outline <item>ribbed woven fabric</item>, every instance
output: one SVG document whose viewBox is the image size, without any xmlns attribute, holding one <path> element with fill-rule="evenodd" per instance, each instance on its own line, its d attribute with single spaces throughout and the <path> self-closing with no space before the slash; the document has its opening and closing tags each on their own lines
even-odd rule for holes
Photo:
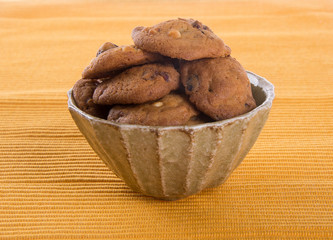
<svg viewBox="0 0 333 240">
<path fill-rule="evenodd" d="M 332 1 L 317 0 L 225 1 L 100 1 L 36 1 L 0 1 L 0 205 L 0 239 L 257 239 L 261 238 L 278 239 L 333 239 L 333 6 Z M 240 61 L 246 69 L 266 78 L 275 85 L 276 95 L 269 118 L 258 140 L 243 162 L 225 183 L 219 187 L 207 190 L 185 199 L 172 202 L 157 200 L 133 192 L 105 166 L 90 147 L 73 122 L 67 108 L 67 92 L 80 77 L 82 71 L 94 56 L 99 46 L 107 40 L 120 45 L 133 43 L 130 36 L 132 28 L 139 25 L 150 25 L 177 17 L 190 17 L 198 19 L 207 25 L 231 47 L 233 57 Z"/>
</svg>

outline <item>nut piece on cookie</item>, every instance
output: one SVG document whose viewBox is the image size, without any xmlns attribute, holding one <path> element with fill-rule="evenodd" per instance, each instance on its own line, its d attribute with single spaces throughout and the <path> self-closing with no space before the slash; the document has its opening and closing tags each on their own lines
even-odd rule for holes
<svg viewBox="0 0 333 240">
<path fill-rule="evenodd" d="M 186 96 L 174 93 L 171 93 L 156 101 L 143 104 L 135 105 L 116 105 L 111 109 L 107 118 L 108 120 L 117 122 L 118 123 L 137 124 L 141 125 L 160 126 L 170 126 L 183 125 L 187 123 L 191 118 L 198 115 L 199 113 L 192 105 L 187 99 Z"/>
<path fill-rule="evenodd" d="M 163 61 L 164 57 L 158 54 L 149 52 L 143 51 L 135 46 L 121 46 L 113 47 L 101 53 L 95 58 L 91 62 L 84 70 L 82 74 L 82 78 L 99 78 L 108 77 L 118 71 L 128 68 L 132 66 L 139 65 L 147 63 Z"/>
<path fill-rule="evenodd" d="M 73 95 L 76 105 L 83 111 L 91 115 L 102 118 L 106 118 L 109 108 L 110 107 L 99 105 L 94 103 L 92 98 L 94 91 L 99 84 L 100 84 L 100 80 L 96 79 L 81 79 L 77 81 L 73 87 Z"/>
<path fill-rule="evenodd" d="M 132 38 L 136 46 L 144 50 L 161 54 L 168 57 L 189 60 L 194 60 L 204 58 L 210 58 L 226 56 L 230 55 L 231 49 L 216 35 L 206 26 L 196 20 L 179 18 L 177 19 L 171 20 L 160 23 L 151 27 L 142 27 L 142 26 L 134 28 L 132 32 Z"/>
<path fill-rule="evenodd" d="M 99 48 L 97 52 L 96 57 L 102 53 L 110 49 L 118 47 L 117 45 L 110 42 L 104 42 L 106 43 L 102 44 L 100 48 Z"/>
<path fill-rule="evenodd" d="M 130 68 L 117 75 L 109 80 L 105 81 L 98 86 L 95 91 L 93 97 L 94 102 L 98 104 L 112 105 L 117 104 L 138 104 L 158 99 L 170 93 L 170 91 L 177 89 L 180 85 L 179 74 L 175 69 L 171 63 L 161 64 L 153 63 L 155 64 L 147 64 L 140 66 Z"/>
<path fill-rule="evenodd" d="M 172 29 L 168 31 L 168 36 L 172 36 L 171 37 L 176 39 L 181 38 L 181 34 L 179 30 L 173 29 Z"/>
<path fill-rule="evenodd" d="M 239 62 L 235 59 L 229 56 L 230 57 L 225 57 L 209 59 L 203 59 L 190 62 L 183 62 L 180 68 L 181 70 L 181 81 L 185 88 L 185 91 L 189 96 L 190 101 L 201 111 L 215 120 L 219 120 L 231 118 L 245 113 L 255 108 L 256 107 L 256 103 L 252 95 L 251 85 L 245 71 Z"/>
</svg>

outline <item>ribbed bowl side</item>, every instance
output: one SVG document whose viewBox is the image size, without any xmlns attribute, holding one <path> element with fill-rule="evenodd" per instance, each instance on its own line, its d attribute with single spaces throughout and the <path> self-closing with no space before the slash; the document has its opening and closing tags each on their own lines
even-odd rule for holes
<svg viewBox="0 0 333 240">
<path fill-rule="evenodd" d="M 221 143 L 221 128 L 208 127 L 206 128 L 200 128 L 195 130 L 190 133 L 191 139 L 191 145 L 189 153 L 189 162 L 186 179 L 186 195 L 191 195 L 197 193 L 203 189 L 203 183 L 206 177 L 207 171 L 211 168 L 213 155 L 215 154 L 217 146 Z"/>
<path fill-rule="evenodd" d="M 134 191 L 141 191 L 141 188 L 134 173 L 133 173 L 131 165 L 129 161 L 128 149 L 125 141 L 123 138 L 120 128 L 106 123 L 99 121 L 97 122 L 92 122 L 94 131 L 97 138 L 98 139 L 103 152 L 105 153 L 102 159 L 109 165 L 114 165 L 116 169 L 117 169 L 119 173 L 119 177 L 123 179 L 127 185 L 131 187 Z"/>
<path fill-rule="evenodd" d="M 236 169 L 243 160 L 255 143 L 260 133 L 264 126 L 269 114 L 269 108 L 263 108 L 263 109 L 259 111 L 256 115 L 251 115 L 251 119 L 248 123 L 246 129 L 245 127 L 244 132 L 242 138 L 242 145 L 239 151 L 238 156 L 232 163 L 230 167 L 231 171 L 230 170 L 230 174 Z"/>
<path fill-rule="evenodd" d="M 219 129 L 220 139 L 221 139 L 215 147 L 216 148 L 211 157 L 211 163 L 207 172 L 204 180 L 202 183 L 202 189 L 212 186 L 218 185 L 225 180 L 227 176 L 229 171 L 229 167 L 231 163 L 237 156 L 240 147 L 243 129 L 246 122 L 243 118 L 242 120 L 237 120 L 221 126 Z"/>
<path fill-rule="evenodd" d="M 162 180 L 161 171 L 161 161 L 160 157 L 158 153 L 159 148 L 158 144 L 158 136 L 157 132 L 148 128 L 127 128 L 121 130 L 122 137 L 127 153 L 127 157 L 132 171 L 138 183 L 141 192 L 147 195 L 152 196 L 159 198 L 163 198 L 165 196 L 165 192 Z"/>
<path fill-rule="evenodd" d="M 190 163 L 189 151 L 191 151 L 191 139 L 189 134 L 185 131 L 177 129 L 171 129 L 169 130 L 159 131 L 157 139 L 158 145 L 158 153 L 160 161 L 160 169 L 162 181 L 162 184 L 166 200 L 167 199 L 176 199 L 180 198 L 185 197 L 186 187 L 186 179 L 188 171 L 189 161 Z"/>
</svg>

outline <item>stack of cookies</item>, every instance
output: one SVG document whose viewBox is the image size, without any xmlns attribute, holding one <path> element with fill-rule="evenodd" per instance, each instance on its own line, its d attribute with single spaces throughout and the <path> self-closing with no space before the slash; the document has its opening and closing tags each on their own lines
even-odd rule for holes
<svg viewBox="0 0 333 240">
<path fill-rule="evenodd" d="M 119 123 L 160 126 L 190 125 L 231 118 L 245 113 L 255 108 L 256 104 L 251 91 L 251 85 L 245 71 L 239 62 L 230 56 L 231 50 L 211 29 L 196 20 L 180 18 L 163 22 L 151 27 L 136 27 L 132 32 L 132 38 L 135 45 L 127 46 L 118 46 L 109 42 L 104 43 L 97 51 L 97 55 L 84 70 L 81 79 L 74 84 L 73 91 L 74 100 L 80 109 L 91 115 Z"/>
</svg>

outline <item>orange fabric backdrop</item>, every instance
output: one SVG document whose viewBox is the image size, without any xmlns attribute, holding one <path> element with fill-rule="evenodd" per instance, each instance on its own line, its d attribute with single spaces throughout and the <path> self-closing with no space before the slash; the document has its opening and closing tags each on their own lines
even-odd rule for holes
<svg viewBox="0 0 333 240">
<path fill-rule="evenodd" d="M 292 1 L 286 0 L 198 1 L 129 1 L 0 1 L 0 210 L 0 238 L 39 239 L 76 239 L 80 238 L 105 239 L 206 239 L 308 238 L 325 239 L 333 238 L 333 2 L 328 0 Z M 238 59 L 246 69 L 265 77 L 276 86 L 276 96 L 270 116 L 265 127 L 255 145 L 239 167 L 223 186 L 207 190 L 183 200 L 172 202 L 159 201 L 133 192 L 107 168 L 92 150 L 75 125 L 67 109 L 67 92 L 80 77 L 82 70 L 94 56 L 98 47 L 105 41 L 111 41 L 117 44 L 132 44 L 130 32 L 136 25 L 150 25 L 175 17 L 193 17 L 211 27 L 232 49 L 232 56 Z"/>
</svg>

